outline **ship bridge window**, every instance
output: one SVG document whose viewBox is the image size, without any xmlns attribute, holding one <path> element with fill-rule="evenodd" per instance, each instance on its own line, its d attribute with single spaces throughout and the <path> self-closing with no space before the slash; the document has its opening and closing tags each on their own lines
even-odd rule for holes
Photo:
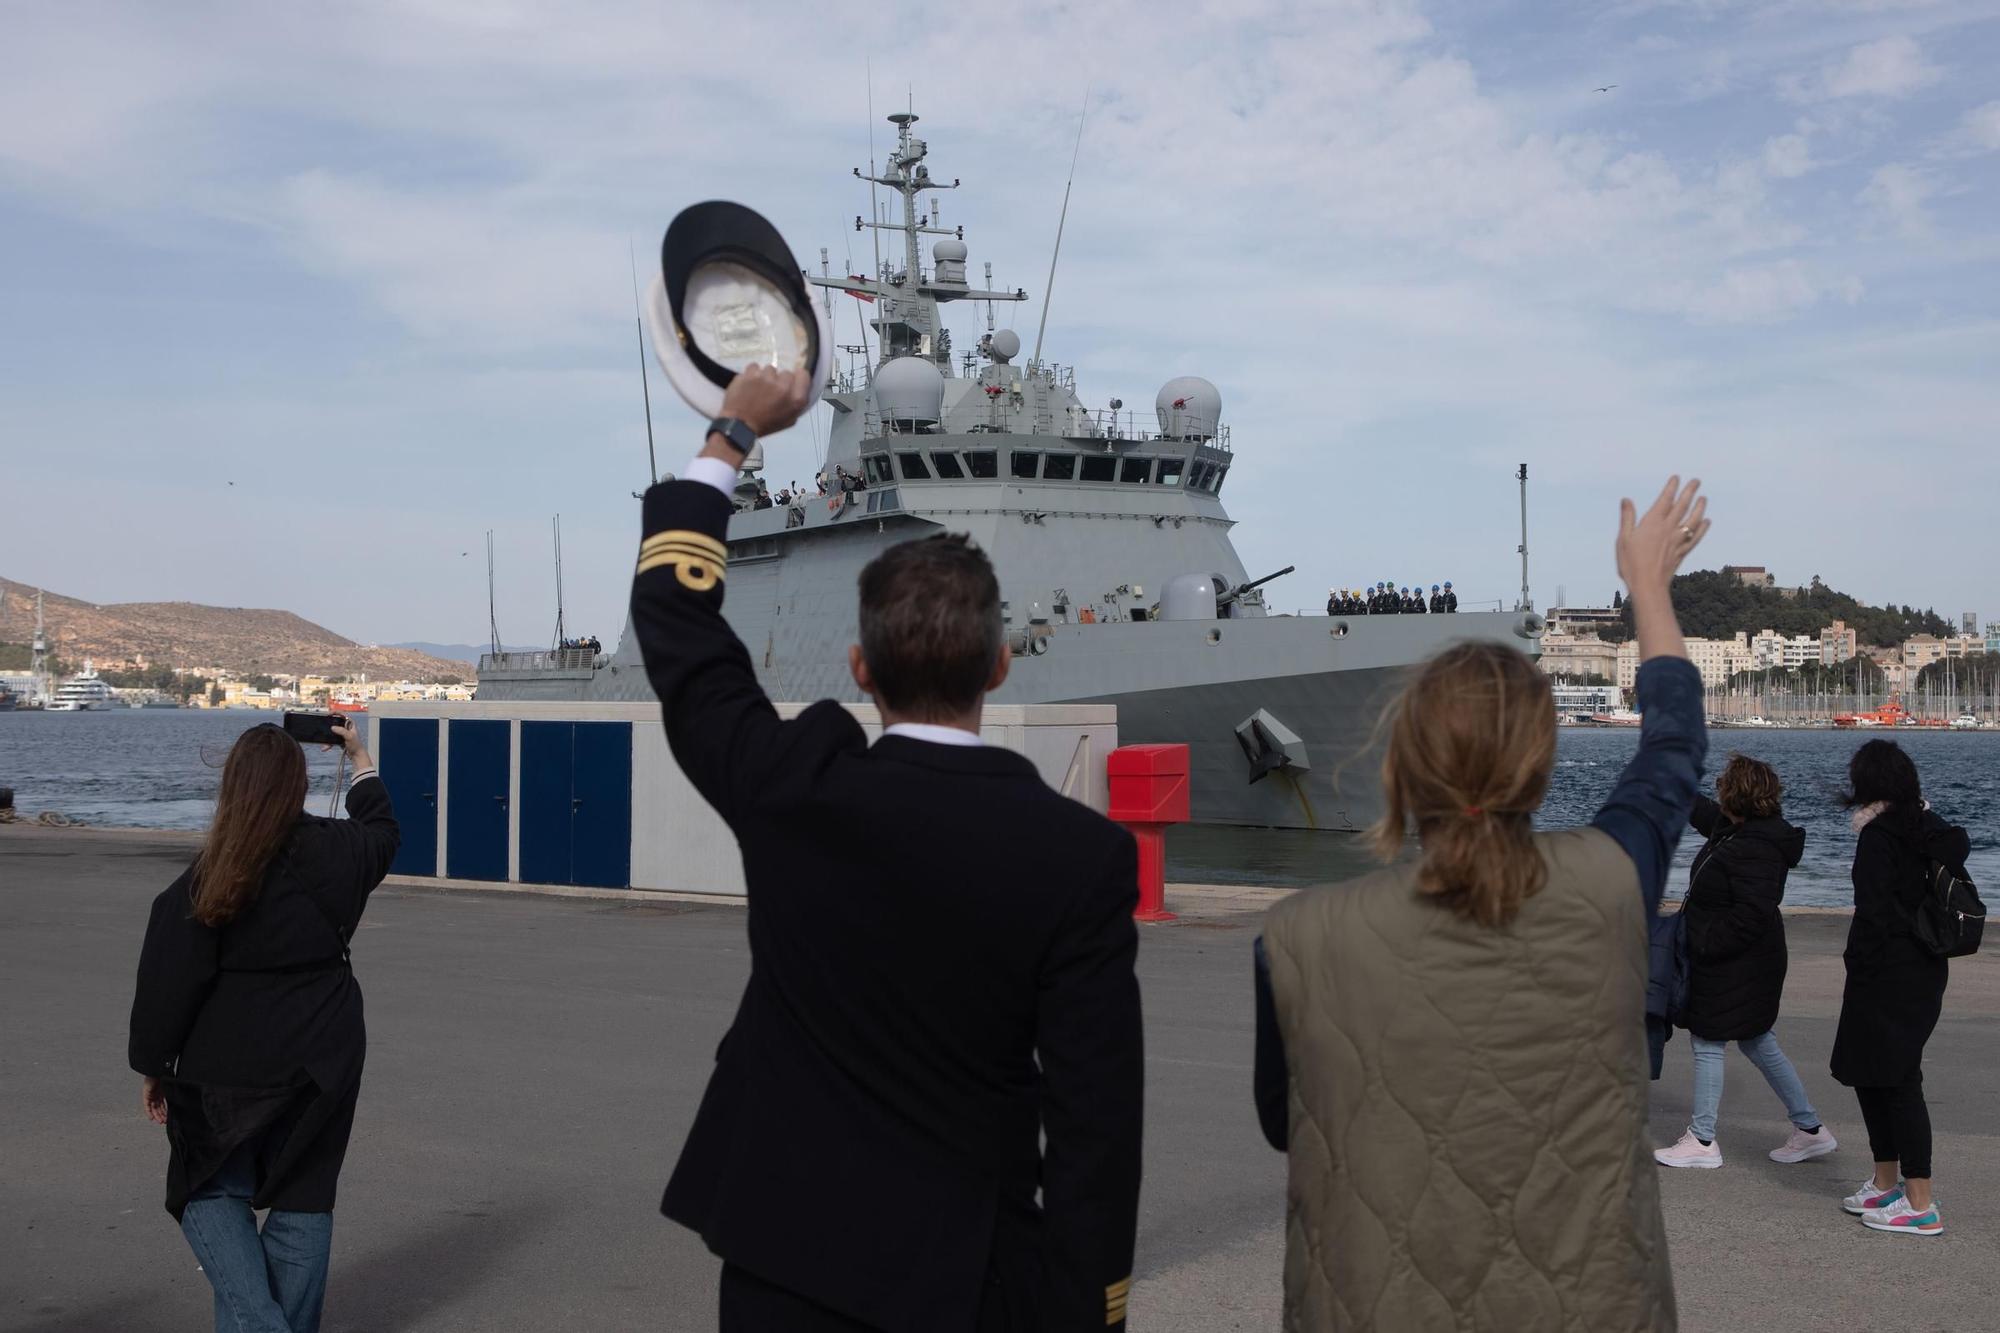
<svg viewBox="0 0 2000 1333">
<path fill-rule="evenodd" d="M 1153 460 L 1149 458 L 1128 457 L 1121 462 L 1120 481 L 1128 483 L 1146 483 L 1150 477 Z"/>
<path fill-rule="evenodd" d="M 1208 479 L 1212 470 L 1207 464 L 1197 463 L 1193 466 L 1189 479 L 1189 489 L 1202 490 L 1207 490 Z"/>
<path fill-rule="evenodd" d="M 938 477 L 942 479 L 963 479 L 965 475 L 958 456 L 955 452 L 943 451 L 934 451 L 931 455 L 931 461 Z"/>
<path fill-rule="evenodd" d="M 997 452 L 993 450 L 973 450 L 966 453 L 966 463 L 971 476 L 975 478 L 988 479 L 997 477 L 998 471 Z"/>
<path fill-rule="evenodd" d="M 868 492 L 866 507 L 866 513 L 884 513 L 898 510 L 900 506 L 898 492 L 893 488 L 885 490 Z"/>
<path fill-rule="evenodd" d="M 1108 482 L 1115 479 L 1117 459 L 1106 456 L 1086 456 L 1082 459 L 1081 480 L 1088 482 Z"/>
<path fill-rule="evenodd" d="M 895 455 L 903 476 L 906 480 L 929 480 L 932 474 L 926 465 L 921 454 L 916 452 L 904 452 Z"/>
<path fill-rule="evenodd" d="M 1045 461 L 1043 479 L 1067 481 L 1074 479 L 1075 474 L 1076 456 L 1072 454 L 1059 453 L 1048 455 Z"/>
<path fill-rule="evenodd" d="M 1184 465 L 1184 460 L 1177 458 L 1165 458 L 1160 461 L 1158 471 L 1155 478 L 1156 483 L 1165 486 L 1178 486 L 1181 482 Z"/>
<path fill-rule="evenodd" d="M 1223 481 L 1226 477 L 1227 468 L 1217 468 L 1214 472 L 1210 489 L 1215 493 L 1219 494 Z"/>
<path fill-rule="evenodd" d="M 888 454 L 872 454 L 864 457 L 863 461 L 867 479 L 870 484 L 888 484 L 895 481 Z"/>
<path fill-rule="evenodd" d="M 1038 470 L 1042 455 L 1037 452 L 1016 450 L 1011 453 L 1011 475 L 1018 479 L 1036 479 Z"/>
</svg>

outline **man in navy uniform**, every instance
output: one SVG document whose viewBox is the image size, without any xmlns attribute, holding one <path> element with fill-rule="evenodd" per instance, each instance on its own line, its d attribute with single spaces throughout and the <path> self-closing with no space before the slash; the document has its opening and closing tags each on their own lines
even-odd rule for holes
<svg viewBox="0 0 2000 1333">
<path fill-rule="evenodd" d="M 727 579 L 725 539 L 740 462 L 757 437 L 789 427 L 811 402 L 810 374 L 753 367 L 735 376 L 699 456 L 679 479 L 649 489 L 631 614 L 676 760 L 740 841 L 747 879 L 751 975 L 662 1204 L 664 1214 L 696 1230 L 719 1257 L 722 1330 L 1121 1330 L 1131 1281 L 1140 1167 L 1143 1035 L 1135 963 L 1136 847 L 1131 835 L 1046 785 L 1026 758 L 980 741 L 981 702 L 1009 673 L 997 583 L 987 558 L 963 537 L 936 536 L 887 549 L 862 572 L 854 682 L 878 704 L 886 731 L 872 747 L 850 713 L 828 700 L 782 722 L 758 684 L 749 654 L 720 614 Z"/>
</svg>

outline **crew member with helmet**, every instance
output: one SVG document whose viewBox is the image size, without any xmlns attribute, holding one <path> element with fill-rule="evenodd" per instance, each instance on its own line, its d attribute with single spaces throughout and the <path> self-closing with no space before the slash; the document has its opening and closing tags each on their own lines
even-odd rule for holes
<svg viewBox="0 0 2000 1333">
<path fill-rule="evenodd" d="M 1458 599 L 1455 593 L 1451 582 L 1448 580 L 1443 583 L 1443 608 L 1446 613 L 1455 613 L 1458 609 Z"/>
<path fill-rule="evenodd" d="M 1444 609 L 1444 601 L 1439 584 L 1432 584 L 1428 605 L 1429 613 L 1442 613 Z"/>
</svg>

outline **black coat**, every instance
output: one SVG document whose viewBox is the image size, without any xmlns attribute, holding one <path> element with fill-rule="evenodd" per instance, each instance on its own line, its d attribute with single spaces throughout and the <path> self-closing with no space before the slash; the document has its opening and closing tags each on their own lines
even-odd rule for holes
<svg viewBox="0 0 2000 1333">
<path fill-rule="evenodd" d="M 1448 591 L 1443 594 L 1444 598 L 1444 611 L 1448 613 L 1455 613 L 1458 609 L 1458 599 L 1456 593 Z"/>
<path fill-rule="evenodd" d="M 940 1333 L 978 1328 L 1120 1329 L 1135 1242 L 1143 1081 L 1142 1028 L 1135 964 L 1136 845 L 1130 834 L 1045 785 L 1028 759 L 1006 750 L 885 737 L 872 746 L 851 713 L 825 700 L 782 722 L 759 687 L 749 654 L 721 616 L 726 499 L 701 482 L 668 482 L 649 491 L 632 618 L 677 763 L 737 836 L 747 877 L 751 975 L 662 1203 L 663 1213 L 697 1231 L 714 1253 L 756 1276 L 875 1328 Z"/>
<path fill-rule="evenodd" d="M 1689 822 L 1709 840 L 1693 857 L 1688 894 L 1681 913 L 1686 917 L 1690 972 L 1687 1005 L 1677 1021 L 1695 1036 L 1716 1042 L 1758 1037 L 1775 1026 L 1788 964 L 1784 924 L 1779 911 L 1789 870 L 1800 863 L 1806 832 L 1778 817 L 1732 822 L 1709 797 L 1698 797 Z"/>
<path fill-rule="evenodd" d="M 188 1197 L 243 1143 L 260 1139 L 255 1206 L 306 1212 L 331 1211 L 353 1117 L 365 1053 L 362 995 L 347 960 L 347 941 L 396 852 L 400 835 L 384 783 L 369 776 L 348 791 L 346 821 L 302 815 L 249 906 L 220 928 L 204 926 L 190 915 L 191 869 L 154 899 L 142 949 L 129 1030 L 129 1061 L 134 1071 L 162 1079 L 169 1110 L 167 1208 L 177 1219 Z"/>
<path fill-rule="evenodd" d="M 1948 961 L 1929 953 L 1915 939 L 1910 928 L 1916 905 L 1929 885 L 1931 861 L 1940 861 L 1962 876 L 1970 847 L 1966 832 L 1928 811 L 1891 806 L 1864 826 L 1858 838 L 1853 869 L 1854 911 L 1845 953 L 1846 982 L 1830 1068 L 1837 1081 L 1854 1087 L 1893 1086 L 1906 1082 L 1920 1070 L 1923 1049 L 1937 1022 L 1948 977 Z"/>
</svg>

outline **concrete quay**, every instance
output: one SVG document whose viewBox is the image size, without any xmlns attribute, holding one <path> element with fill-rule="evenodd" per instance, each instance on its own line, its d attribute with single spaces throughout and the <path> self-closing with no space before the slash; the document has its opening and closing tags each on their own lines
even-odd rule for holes
<svg viewBox="0 0 2000 1333">
<path fill-rule="evenodd" d="M 342 1184 L 326 1330 L 712 1329 L 715 1262 L 693 1236 L 659 1217 L 656 1204 L 748 968 L 739 906 L 648 894 L 590 898 L 383 887 L 353 947 L 368 1003 L 371 1049 L 355 1137 Z M 161 1203 L 165 1143 L 139 1113 L 137 1078 L 124 1067 L 125 1025 L 147 902 L 186 864 L 188 836 L 0 826 L 0 1004 L 7 1030 L 0 1080 L 0 1330 L 183 1330 L 208 1326 L 209 1289 Z M 1722 1118 L 1723 1170 L 1663 1173 L 1683 1329 L 1776 1332 L 1836 1327 L 1965 1332 L 1996 1327 L 1990 1284 L 2000 1241 L 2000 944 L 1959 963 L 1927 1064 L 1945 1236 L 1937 1240 L 1872 1234 L 1840 1212 L 1836 1201 L 1869 1170 L 1865 1138 L 1851 1095 L 1825 1073 L 1839 1002 L 1844 916 L 1815 912 L 1790 919 L 1793 962 L 1779 1034 L 1843 1147 L 1832 1158 L 1784 1168 L 1762 1155 L 1785 1135 L 1783 1113 L 1748 1062 L 1731 1057 Z M 1282 1257 L 1283 1159 L 1263 1145 L 1248 1098 L 1251 1056 L 1250 943 L 1271 890 L 1169 889 L 1180 923 L 1144 928 L 1140 966 L 1148 1020 L 1146 1170 L 1132 1327 L 1188 1333 L 1277 1328 Z M 1684 1126 L 1692 1077 L 1683 1033 L 1652 1096 L 1655 1138 L 1671 1142 Z"/>
</svg>

